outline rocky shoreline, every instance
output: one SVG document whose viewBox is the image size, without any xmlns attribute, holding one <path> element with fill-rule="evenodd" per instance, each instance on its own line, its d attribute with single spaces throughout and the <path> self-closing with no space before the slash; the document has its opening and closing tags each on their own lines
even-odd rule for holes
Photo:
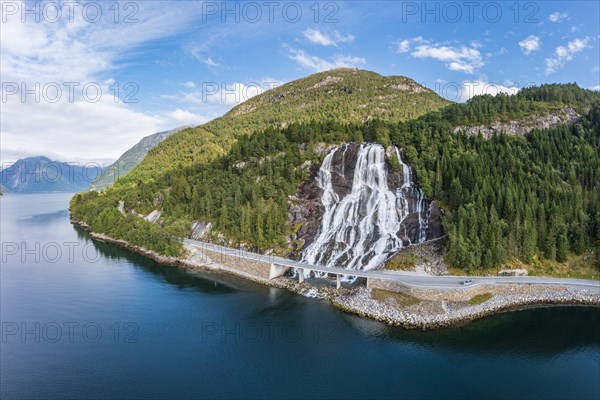
<svg viewBox="0 0 600 400">
<path fill-rule="evenodd" d="M 496 294 L 490 299 L 481 304 L 473 305 L 467 305 L 448 302 L 421 302 L 416 305 L 405 307 L 398 306 L 391 301 L 378 301 L 372 298 L 369 288 L 360 288 L 350 295 L 342 295 L 331 300 L 334 305 L 345 311 L 380 321 L 390 325 L 411 329 L 430 330 L 460 326 L 495 314 L 531 308 L 553 306 L 585 306 L 600 307 L 600 290 L 575 289 L 560 287 L 540 287 L 540 290 L 529 293 L 503 294 Z"/>
<path fill-rule="evenodd" d="M 164 265 L 181 267 L 192 270 L 219 271 L 245 278 L 264 285 L 281 288 L 309 297 L 321 298 L 342 311 L 408 329 L 430 330 L 460 326 L 476 320 L 500 313 L 536 307 L 559 306 L 587 306 L 600 307 L 600 290 L 567 287 L 515 285 L 490 290 L 491 298 L 477 305 L 462 301 L 436 301 L 415 299 L 415 304 L 403 305 L 394 300 L 394 292 L 388 292 L 390 296 L 386 299 L 374 299 L 373 289 L 362 286 L 343 287 L 339 290 L 327 285 L 316 287 L 307 282 L 299 283 L 289 277 L 284 276 L 269 280 L 247 275 L 221 265 L 208 265 L 195 262 L 192 257 L 185 258 L 165 257 L 153 251 L 131 244 L 124 240 L 116 239 L 91 231 L 89 225 L 79 221 L 70 221 L 75 225 L 85 229 L 93 239 L 117 245 Z"/>
</svg>

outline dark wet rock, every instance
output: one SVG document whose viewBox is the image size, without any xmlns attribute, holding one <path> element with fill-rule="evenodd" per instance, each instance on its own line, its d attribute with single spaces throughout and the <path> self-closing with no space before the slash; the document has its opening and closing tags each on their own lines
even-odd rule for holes
<svg viewBox="0 0 600 400">
<path fill-rule="evenodd" d="M 297 259 L 301 257 L 303 250 L 312 243 L 318 235 L 321 227 L 321 219 L 324 213 L 321 197 L 324 193 L 317 182 L 320 165 L 312 164 L 310 178 L 301 185 L 297 195 L 292 200 L 289 212 L 289 219 L 291 226 L 295 228 L 289 240 L 292 250 L 289 256 Z M 426 232 L 426 240 L 442 237 L 441 211 L 436 202 L 432 202 L 431 207 L 417 186 L 402 189 L 403 201 L 412 212 L 405 217 L 398 233 L 398 237 L 402 240 L 404 247 L 418 242 L 422 237 L 422 223 L 424 218 L 429 225 Z M 354 143 L 349 143 L 341 146 L 332 154 L 331 167 L 331 183 L 333 189 L 340 199 L 351 193 L 358 156 L 362 145 Z M 390 147 L 386 151 L 386 163 L 388 186 L 391 191 L 398 193 L 404 183 L 403 168 L 398 165 L 394 148 Z M 337 146 L 327 146 L 319 144 L 314 146 L 321 154 L 330 153 Z M 360 204 L 357 217 L 362 220 L 367 214 L 367 204 Z M 367 244 L 376 242 L 380 236 L 380 232 L 376 229 L 367 239 Z M 325 244 L 321 253 L 333 253 L 335 249 L 335 243 Z M 416 181 L 416 176 L 412 170 L 412 181 Z M 403 206 L 399 201 L 397 205 L 400 211 Z M 417 212 L 420 204 L 422 212 Z M 339 263 L 343 263 L 343 259 L 339 259 Z"/>
<path fill-rule="evenodd" d="M 316 178 L 319 168 L 318 164 L 311 165 L 311 177 L 300 186 L 297 196 L 291 199 L 292 203 L 289 208 L 288 217 L 289 222 L 292 227 L 299 226 L 298 230 L 291 236 L 290 240 L 292 248 L 289 257 L 298 259 L 306 243 L 311 242 L 318 233 L 320 225 L 320 221 L 323 214 L 323 207 L 321 203 L 322 190 L 317 183 Z"/>
<path fill-rule="evenodd" d="M 357 155 L 360 149 L 359 145 L 352 143 L 343 146 L 344 151 L 339 151 L 335 153 L 332 162 L 333 167 L 332 182 L 333 188 L 338 195 L 342 198 L 351 192 L 353 180 L 357 159 Z"/>
<path fill-rule="evenodd" d="M 440 209 L 438 203 L 434 199 L 429 205 L 428 223 L 427 232 L 427 240 L 429 240 L 441 237 L 444 235 L 442 221 L 443 210 Z"/>
</svg>

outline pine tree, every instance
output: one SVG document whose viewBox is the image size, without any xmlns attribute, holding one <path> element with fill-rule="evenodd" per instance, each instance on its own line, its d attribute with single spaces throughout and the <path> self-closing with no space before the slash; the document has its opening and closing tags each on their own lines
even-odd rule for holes
<svg viewBox="0 0 600 400">
<path fill-rule="evenodd" d="M 252 236 L 252 210 L 248 203 L 242 207 L 242 211 L 240 221 L 240 233 L 242 238 L 246 240 L 251 240 Z"/>
<path fill-rule="evenodd" d="M 442 198 L 443 192 L 443 181 L 441 165 L 440 159 L 436 160 L 436 166 L 434 183 L 433 194 L 434 198 L 438 199 Z"/>
<path fill-rule="evenodd" d="M 533 222 L 531 218 L 531 214 L 528 213 L 524 222 L 523 231 L 523 236 L 521 257 L 525 262 L 530 263 L 536 253 L 536 247 L 538 239 L 538 233 L 536 229 L 533 225 Z"/>
<path fill-rule="evenodd" d="M 228 229 L 229 223 L 229 215 L 228 208 L 225 202 L 223 201 L 220 208 L 218 224 L 220 228 L 225 230 Z"/>
<path fill-rule="evenodd" d="M 569 245 L 566 233 L 566 228 L 563 227 L 560 232 L 557 239 L 556 252 L 556 261 L 560 262 L 564 262 L 567 260 L 567 256 L 569 247 Z"/>
</svg>

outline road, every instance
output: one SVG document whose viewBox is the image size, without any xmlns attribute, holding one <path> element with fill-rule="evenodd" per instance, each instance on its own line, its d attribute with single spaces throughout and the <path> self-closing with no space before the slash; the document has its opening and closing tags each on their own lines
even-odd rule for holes
<svg viewBox="0 0 600 400">
<path fill-rule="evenodd" d="M 185 245 L 198 247 L 236 257 L 264 262 L 292 268 L 342 275 L 388 280 L 416 287 L 445 289 L 458 288 L 478 285 L 511 284 L 552 285 L 587 287 L 600 289 L 600 281 L 563 278 L 552 278 L 528 276 L 522 277 L 481 276 L 429 276 L 403 271 L 372 270 L 366 271 L 349 270 L 341 268 L 329 268 L 306 264 L 295 260 L 286 259 L 278 256 L 263 255 L 189 239 L 184 239 Z M 473 281 L 468 285 L 463 284 L 467 280 Z"/>
</svg>

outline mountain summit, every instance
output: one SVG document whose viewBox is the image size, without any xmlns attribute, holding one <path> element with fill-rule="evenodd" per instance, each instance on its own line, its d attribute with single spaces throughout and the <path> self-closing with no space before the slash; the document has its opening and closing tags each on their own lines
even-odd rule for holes
<svg viewBox="0 0 600 400">
<path fill-rule="evenodd" d="M 394 122 L 406 121 L 447 105 L 449 102 L 411 79 L 400 76 L 383 76 L 370 71 L 348 68 L 339 68 L 314 74 L 282 85 L 251 98 L 235 107 L 223 116 L 205 124 L 178 132 L 154 148 L 136 170 L 129 176 L 133 179 L 154 179 L 156 172 L 163 172 L 177 165 L 189 165 L 210 160 L 228 150 L 238 137 L 271 127 L 280 128 L 295 123 L 304 123 L 312 121 L 334 121 L 342 123 L 362 123 L 374 118 Z"/>
</svg>

